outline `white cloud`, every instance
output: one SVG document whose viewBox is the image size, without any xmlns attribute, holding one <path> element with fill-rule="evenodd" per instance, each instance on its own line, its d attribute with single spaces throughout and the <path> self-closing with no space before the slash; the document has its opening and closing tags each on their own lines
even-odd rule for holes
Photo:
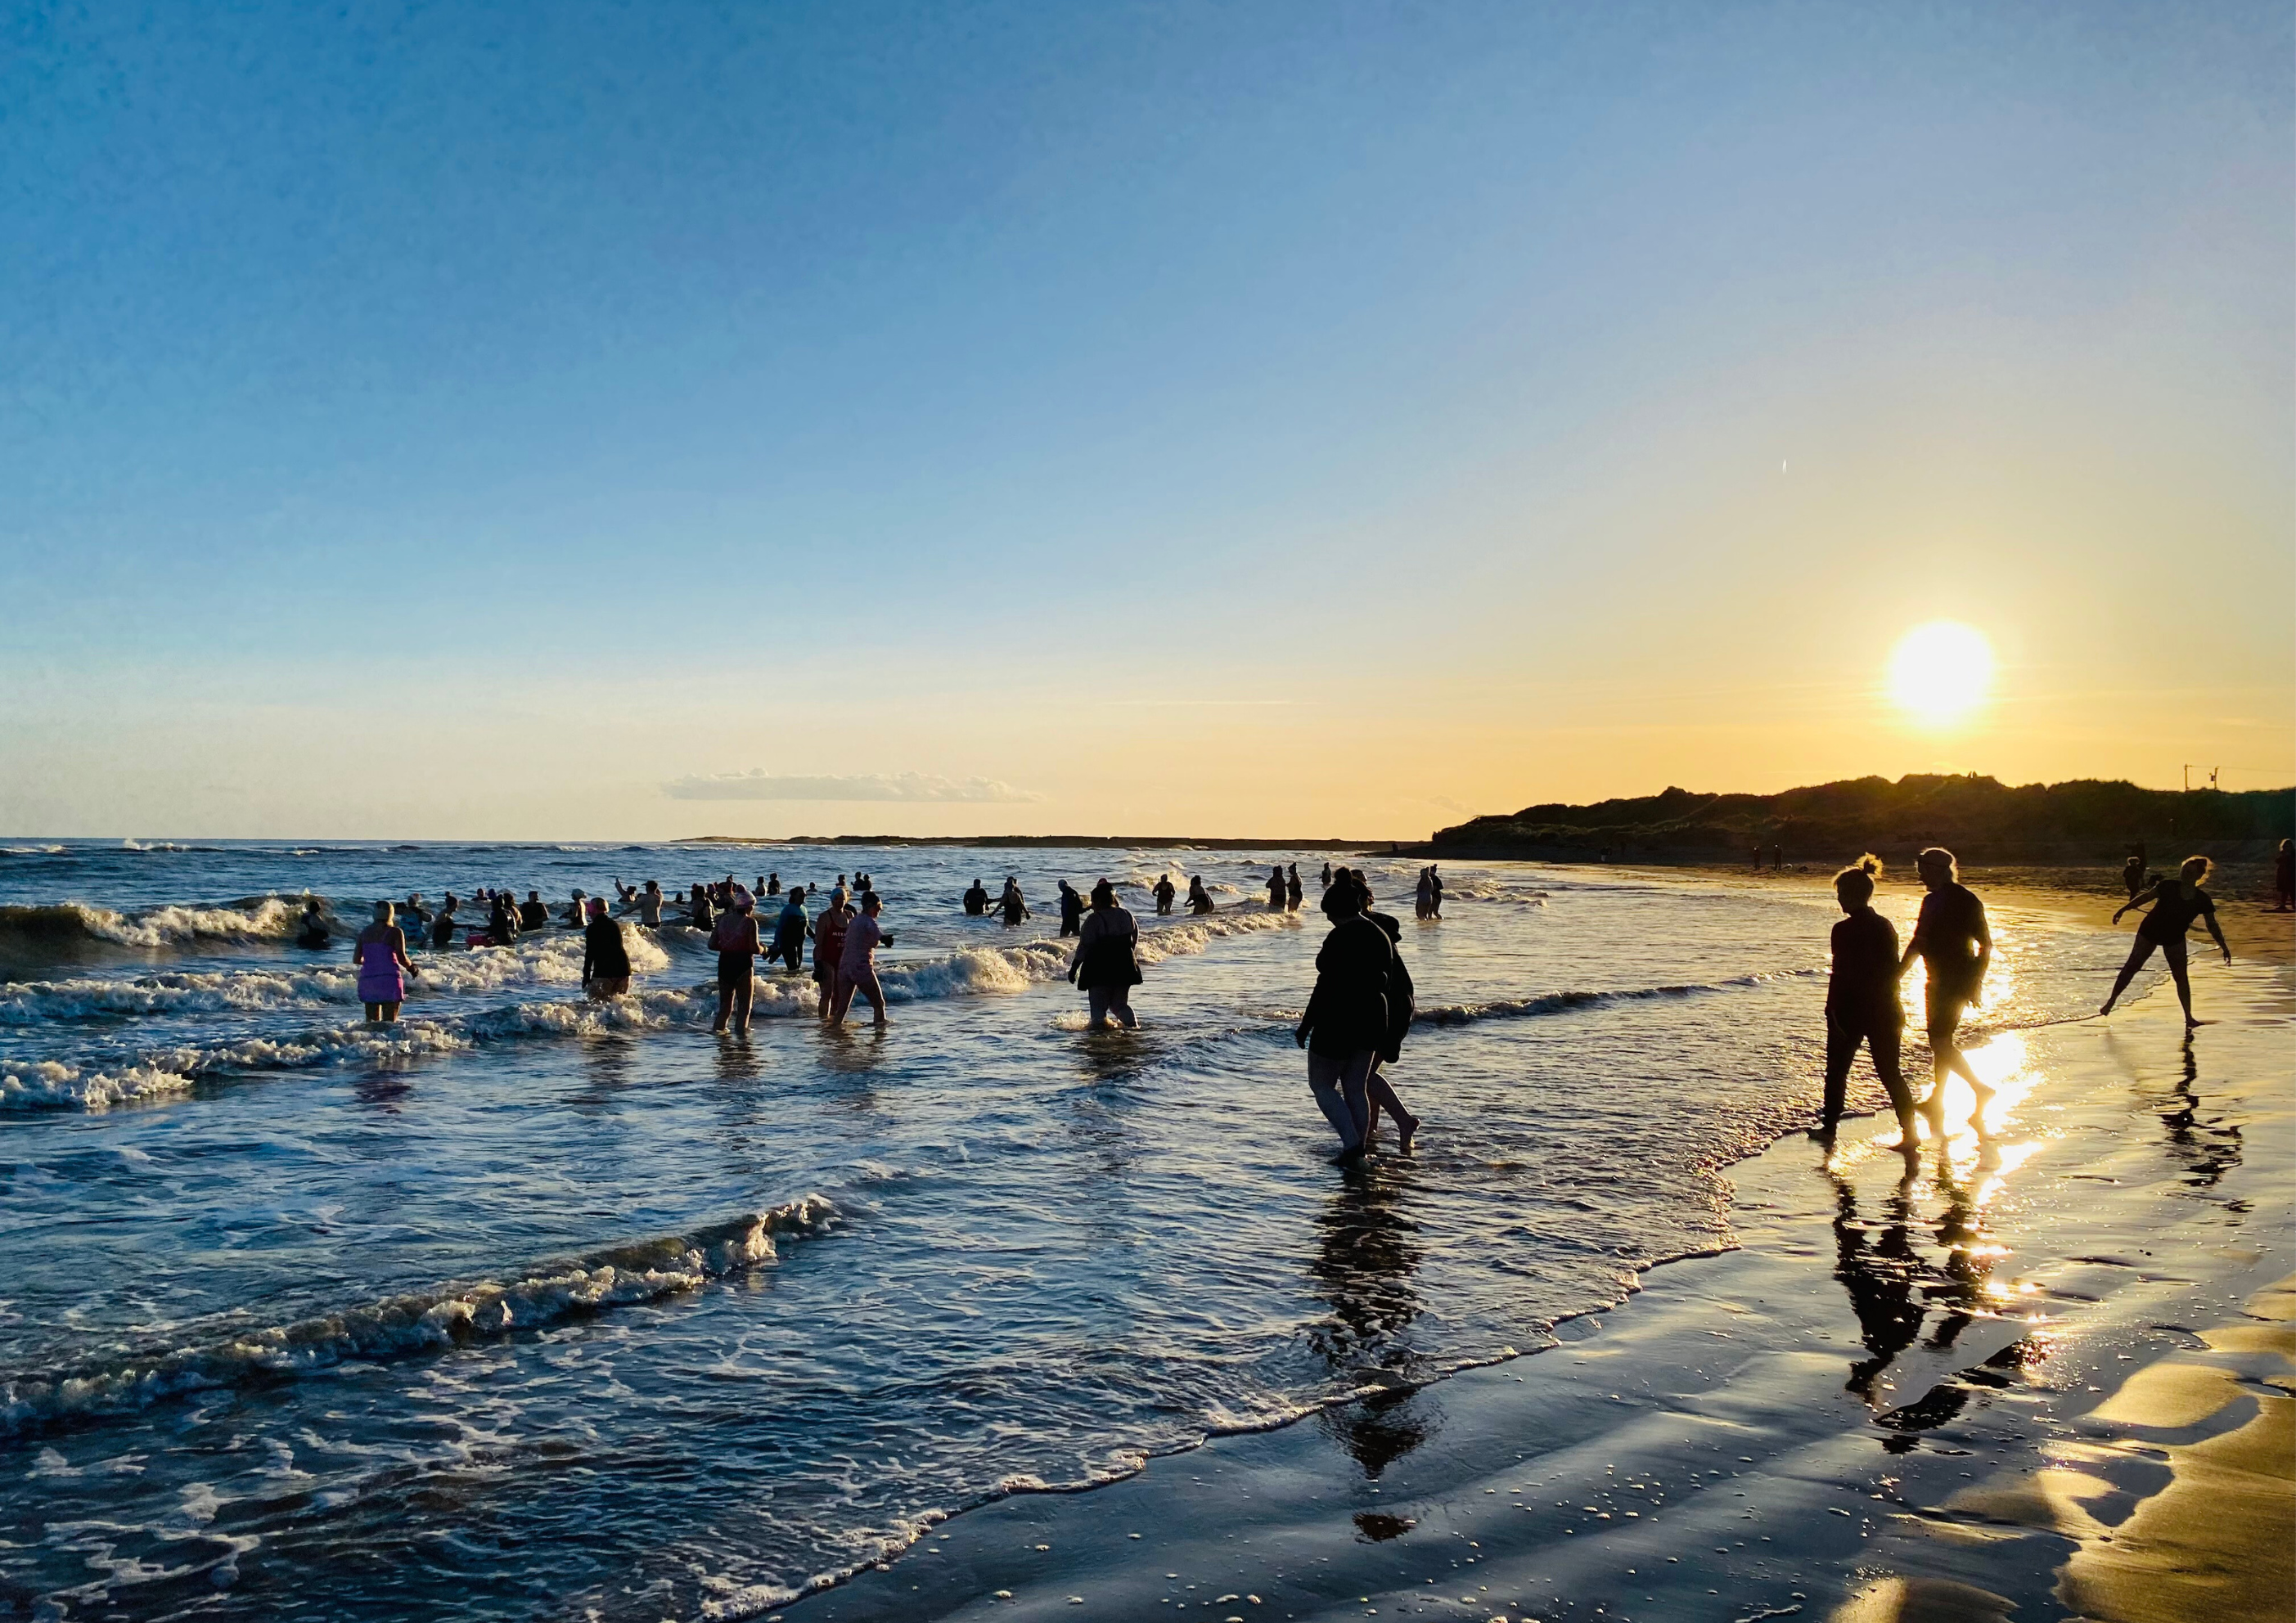
<svg viewBox="0 0 2296 1623">
<path fill-rule="evenodd" d="M 745 773 L 688 775 L 663 785 L 663 792 L 673 799 L 691 800 L 899 802 L 1035 802 L 1044 796 L 998 781 L 977 777 L 960 780 L 915 773 L 807 776 L 773 774 L 759 768 Z"/>
</svg>

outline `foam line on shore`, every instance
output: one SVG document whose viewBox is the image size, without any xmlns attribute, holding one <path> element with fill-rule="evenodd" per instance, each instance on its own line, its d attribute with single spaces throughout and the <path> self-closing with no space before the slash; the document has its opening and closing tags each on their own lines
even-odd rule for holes
<svg viewBox="0 0 2296 1623">
<path fill-rule="evenodd" d="M 1710 982 L 1678 983 L 1647 988 L 1603 990 L 1561 990 L 1525 998 L 1420 1007 L 1414 1015 L 1415 1023 L 1445 1026 L 1496 1019 L 1534 1018 L 1629 1002 L 1700 996 L 1822 976 L 1828 972 L 1821 967 L 1747 975 Z"/>
<path fill-rule="evenodd" d="M 679 1234 L 602 1250 L 506 1280 L 441 1287 L 277 1326 L 220 1332 L 184 1345 L 50 1373 L 30 1373 L 0 1379 L 0 1435 L 19 1436 L 45 1428 L 134 1412 L 184 1392 L 257 1381 L 295 1380 L 348 1361 L 386 1362 L 486 1341 L 623 1306 L 659 1299 L 777 1259 L 776 1242 L 827 1234 L 840 1215 L 826 1197 L 816 1195 Z"/>
</svg>

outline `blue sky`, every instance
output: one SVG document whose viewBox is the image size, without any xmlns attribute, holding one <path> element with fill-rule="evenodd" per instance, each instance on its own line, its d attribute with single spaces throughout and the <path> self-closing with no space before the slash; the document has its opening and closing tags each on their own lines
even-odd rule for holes
<svg viewBox="0 0 2296 1623">
<path fill-rule="evenodd" d="M 1402 833 L 1538 799 L 1954 766 L 2167 782 L 2195 750 L 2277 783 L 2292 777 L 2291 24 L 2284 6 L 660 6 L 14 8 L 1 78 L 0 577 L 11 605 L 0 750 L 34 768 L 0 793 L 0 822 L 19 832 L 576 835 L 906 828 Z M 1894 636 L 1941 613 L 1980 626 L 2003 654 L 1999 702 L 1948 739 L 1904 725 L 1872 696 Z M 691 803 L 667 784 L 751 774 L 1009 783 L 1028 799 Z"/>
</svg>

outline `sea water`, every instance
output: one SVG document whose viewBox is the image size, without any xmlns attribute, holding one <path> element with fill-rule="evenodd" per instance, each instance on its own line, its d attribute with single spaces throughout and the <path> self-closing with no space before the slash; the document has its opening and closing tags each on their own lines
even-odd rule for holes
<svg viewBox="0 0 2296 1623">
<path fill-rule="evenodd" d="M 746 1617 L 904 1548 L 935 1521 L 1004 1492 L 1103 1481 L 1216 1433 L 1308 1419 L 1334 1426 L 1372 1474 L 1421 1439 L 1346 1399 L 1545 1345 L 1557 1322 L 1618 1300 L 1650 1263 L 1730 1243 L 1728 1163 L 1809 1119 L 1817 1090 L 1830 897 L 1821 884 L 1514 864 L 1448 867 L 1442 920 L 1414 918 L 1411 861 L 1362 857 L 1401 935 L 1422 1012 L 1392 1079 L 1426 1124 L 1415 1154 L 1340 1168 L 1292 1037 L 1321 939 L 1317 853 L 771 846 L 101 844 L 16 840 L 0 863 L 0 1609 L 54 1618 Z M 374 899 L 495 886 L 552 901 L 650 878 L 821 884 L 863 869 L 884 898 L 890 1025 L 822 1029 L 809 980 L 765 973 L 748 1037 L 712 1037 L 714 958 L 695 930 L 632 928 L 633 993 L 604 1005 L 581 996 L 579 935 L 556 924 L 504 950 L 425 949 L 399 1024 L 364 1025 L 346 943 Z M 2044 914 L 1997 906 L 1997 964 L 1980 1032 L 2092 1009 L 2122 944 Z M 1109 877 L 1142 922 L 1138 1033 L 1089 1033 L 1065 971 L 1053 881 Z M 1014 873 L 1038 914 L 1019 929 L 962 915 L 962 890 Z M 1146 887 L 1202 875 L 1218 913 L 1157 919 Z M 305 895 L 324 898 L 340 924 L 330 951 L 291 944 Z M 1270 911 L 1264 881 L 1274 861 L 1300 861 L 1309 910 Z M 1879 905 L 1907 930 L 1918 893 L 1890 888 Z"/>
</svg>

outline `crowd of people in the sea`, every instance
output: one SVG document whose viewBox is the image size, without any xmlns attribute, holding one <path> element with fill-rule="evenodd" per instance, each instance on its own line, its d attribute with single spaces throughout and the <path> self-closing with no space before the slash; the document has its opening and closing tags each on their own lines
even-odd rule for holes
<svg viewBox="0 0 2296 1623">
<path fill-rule="evenodd" d="M 840 1026 L 857 997 L 885 1024 L 889 1007 L 873 955 L 895 939 L 882 928 L 884 903 L 870 873 L 839 874 L 820 912 L 810 911 L 818 885 L 784 888 L 775 872 L 745 887 L 730 875 L 671 894 L 652 878 L 633 886 L 614 879 L 612 898 L 576 889 L 557 913 L 534 890 L 479 889 L 468 906 L 484 923 L 463 924 L 464 900 L 449 890 L 434 912 L 416 892 L 401 904 L 381 901 L 353 945 L 358 994 L 370 1022 L 396 1021 L 416 965 L 409 939 L 437 950 L 510 947 L 524 934 L 562 927 L 581 931 L 583 990 L 602 1002 L 627 995 L 633 976 L 625 922 L 649 932 L 676 923 L 705 932 L 717 961 L 715 1033 L 748 1031 L 759 962 L 814 980 L 820 1019 Z M 1831 1140 L 1847 1108 L 1848 1075 L 1861 1047 L 1890 1099 L 1907 1153 L 1918 1147 L 1921 1118 L 1942 1138 L 1947 1086 L 1957 1076 L 1972 1090 L 1979 1131 L 1993 1093 L 1960 1045 L 1962 1020 L 1980 1004 L 1995 949 L 1983 902 L 1961 881 L 1954 853 L 1934 846 L 1919 853 L 1915 870 L 1926 891 L 1911 939 L 1900 948 L 1895 926 L 1872 906 L 1882 863 L 1870 855 L 1837 873 L 1833 888 L 1844 917 L 1833 929 L 1819 1137 Z M 1407 1152 L 1421 1125 L 1385 1077 L 1411 1027 L 1415 996 L 1395 917 L 1376 910 L 1366 874 L 1325 863 L 1319 876 L 1329 930 L 1316 955 L 1315 986 L 1293 1035 L 1308 1055 L 1310 1093 L 1351 1160 L 1365 1153 L 1385 1113 Z M 2171 877 L 2148 872 L 2142 848 L 2133 848 L 2123 876 L 2129 898 L 2112 917 L 2143 912 L 2132 947 L 2098 1013 L 2108 1014 L 2156 951 L 2167 966 L 2188 1027 L 2194 1026 L 2186 935 L 2198 923 L 2232 960 L 2206 886 L 2214 865 L 2204 856 L 2189 857 Z M 1139 923 L 1104 876 L 1086 894 L 1058 880 L 1059 938 L 1076 941 L 1066 976 L 1086 996 L 1091 1029 L 1136 1029 L 1130 990 L 1142 983 Z M 1933 1070 L 1926 1096 L 1917 1100 L 1901 1069 L 1905 1015 L 1898 984 L 1917 959 L 1924 965 L 1924 1027 Z M 978 877 L 961 897 L 963 914 L 1017 927 L 1033 917 L 1016 875 L 1007 874 L 995 899 Z M 1305 885 L 1296 863 L 1270 867 L 1264 907 L 1286 914 L 1300 910 Z M 1440 920 L 1444 881 L 1432 864 L 1419 871 L 1413 891 L 1416 918 Z M 308 898 L 298 943 L 324 947 L 331 930 L 322 902 Z M 1182 895 L 1168 872 L 1146 889 L 1159 916 L 1172 914 Z M 1218 908 L 1201 875 L 1188 875 L 1185 907 L 1199 916 Z M 2290 842 L 2281 842 L 2276 906 L 2296 906 L 2291 895 Z"/>
</svg>

